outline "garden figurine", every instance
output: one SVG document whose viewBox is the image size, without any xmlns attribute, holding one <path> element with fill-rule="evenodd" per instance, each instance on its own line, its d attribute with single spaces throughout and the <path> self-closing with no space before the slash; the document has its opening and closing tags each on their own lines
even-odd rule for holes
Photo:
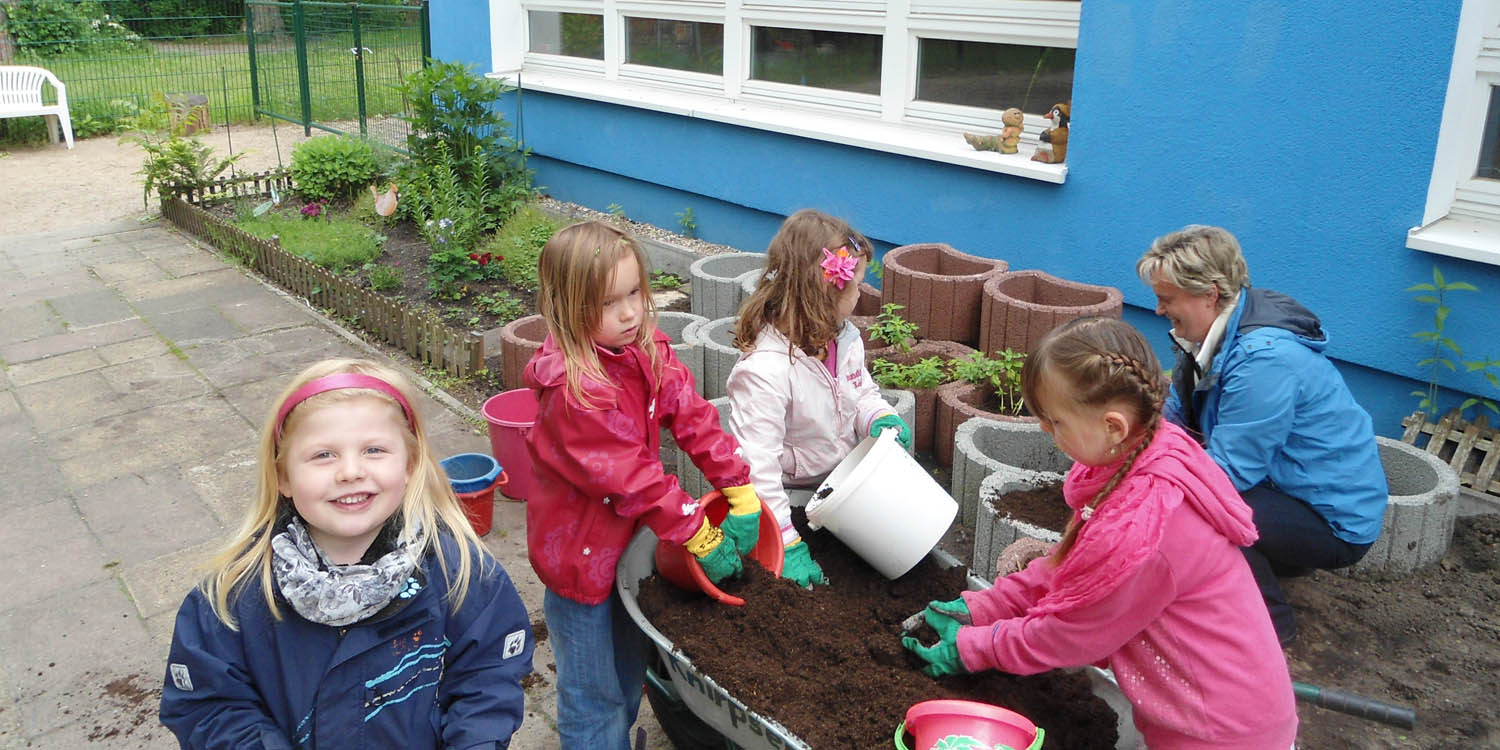
<svg viewBox="0 0 1500 750">
<path fill-rule="evenodd" d="M 1061 102 L 1054 105 L 1046 116 L 1051 124 L 1050 128 L 1043 130 L 1039 136 L 1041 143 L 1033 154 L 1032 161 L 1057 164 L 1065 162 L 1070 125 L 1070 102 Z"/>
<path fill-rule="evenodd" d="M 782 576 L 806 587 L 827 581 L 793 524 L 788 488 L 813 488 L 866 437 L 895 429 L 903 446 L 910 448 L 913 433 L 881 396 L 865 364 L 864 345 L 858 330 L 848 320 L 858 299 L 859 286 L 873 253 L 871 243 L 842 220 L 807 208 L 788 216 L 770 243 L 765 267 L 754 291 L 742 306 L 735 330 L 734 345 L 742 352 L 728 377 L 726 387 L 732 407 L 730 425 L 742 447 L 756 491 L 776 517 L 785 549 Z"/>
<path fill-rule="evenodd" d="M 326 360 L 303 369 L 277 399 L 259 439 L 259 488 L 244 520 L 177 613 L 161 699 L 160 719 L 185 747 L 346 747 L 354 737 L 364 746 L 397 748 L 506 747 L 525 716 L 521 679 L 531 673 L 533 645 L 529 616 L 511 580 L 476 537 L 432 449 L 428 434 L 412 403 L 414 390 L 399 372 L 364 360 Z"/>
<path fill-rule="evenodd" d="M 1183 429 L 1162 417 L 1168 386 L 1152 350 L 1138 331 L 1116 318 L 1076 318 L 1046 334 L 1023 367 L 1022 393 L 1044 430 L 1075 463 L 1064 479 L 1064 498 L 1074 513 L 1054 551 L 981 591 L 967 591 L 951 601 L 933 601 L 921 615 L 939 636 L 936 644 L 925 645 L 909 634 L 901 642 L 925 662 L 924 672 L 936 676 L 992 669 L 1022 675 L 1107 662 L 1132 707 L 1135 724 L 1151 748 L 1236 748 L 1243 750 L 1293 747 L 1298 724 L 1290 673 L 1241 548 L 1257 538 L 1251 511 L 1216 464 Z"/>
<path fill-rule="evenodd" d="M 369 187 L 374 203 L 374 210 L 379 216 L 386 217 L 392 216 L 397 208 L 398 200 L 398 189 L 396 183 L 392 182 L 384 193 L 378 193 L 373 183 Z"/>
<path fill-rule="evenodd" d="M 535 483 L 526 506 L 528 557 L 545 590 L 542 607 L 556 658 L 557 726 L 563 747 L 629 750 L 629 731 L 637 716 L 645 674 L 646 645 L 614 587 L 617 561 L 637 529 L 649 526 L 660 540 L 680 544 L 693 554 L 713 583 L 739 573 L 746 525 L 753 548 L 760 507 L 736 441 L 721 429 L 717 410 L 699 395 L 689 369 L 675 357 L 668 336 L 657 328 L 645 254 L 635 239 L 610 221 L 585 221 L 563 228 L 545 243 L 539 259 L 539 311 L 547 327 L 547 337 L 523 370 L 522 382 L 538 395 L 537 418 L 526 437 Z M 661 427 L 669 428 L 683 452 L 731 502 L 731 516 L 719 527 L 710 522 L 697 500 L 683 491 L 658 458 Z"/>
<path fill-rule="evenodd" d="M 987 136 L 970 133 L 963 133 L 965 141 L 976 150 L 996 151 L 1003 154 L 1016 154 L 1024 123 L 1024 115 L 1019 108 L 1008 108 L 1001 113 L 1003 127 L 1000 134 Z"/>
<path fill-rule="evenodd" d="M 1296 635 L 1296 617 L 1277 577 L 1352 565 L 1361 559 L 1381 533 L 1389 492 L 1372 421 L 1325 353 L 1329 341 L 1317 316 L 1286 294 L 1250 286 L 1248 268 L 1236 237 L 1221 227 L 1191 225 L 1156 239 L 1135 266 L 1139 277 L 1157 296 L 1156 314 L 1168 318 L 1177 359 L 1165 416 L 1190 431 L 1227 475 L 1254 513 L 1259 540 L 1245 552 L 1282 641 L 1290 642 Z"/>
</svg>

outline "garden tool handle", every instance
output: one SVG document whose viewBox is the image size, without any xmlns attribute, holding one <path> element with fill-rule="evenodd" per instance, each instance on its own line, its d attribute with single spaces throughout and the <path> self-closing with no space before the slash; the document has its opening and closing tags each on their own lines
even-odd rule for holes
<svg viewBox="0 0 1500 750">
<path fill-rule="evenodd" d="M 1293 686 L 1296 698 L 1320 707 L 1359 717 L 1408 729 L 1414 729 L 1416 721 L 1415 710 L 1409 707 L 1390 704 L 1374 699 L 1294 681 Z"/>
</svg>

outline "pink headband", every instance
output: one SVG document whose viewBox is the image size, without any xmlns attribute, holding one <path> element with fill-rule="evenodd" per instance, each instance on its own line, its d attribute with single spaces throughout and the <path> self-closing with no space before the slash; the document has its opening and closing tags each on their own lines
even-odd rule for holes
<svg viewBox="0 0 1500 750">
<path fill-rule="evenodd" d="M 341 373 L 317 378 L 305 384 L 290 395 L 283 403 L 278 411 L 275 424 L 275 438 L 278 443 L 282 436 L 282 427 L 291 410 L 310 397 L 329 391 L 342 389 L 361 388 L 379 391 L 392 397 L 400 404 L 410 425 L 415 426 L 415 421 L 411 407 L 400 391 L 388 383 L 374 376 L 355 373 Z"/>
</svg>

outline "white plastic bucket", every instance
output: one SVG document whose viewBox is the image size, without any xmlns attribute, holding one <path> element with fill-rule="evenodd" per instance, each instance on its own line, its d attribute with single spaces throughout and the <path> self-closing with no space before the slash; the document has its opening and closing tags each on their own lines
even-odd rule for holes
<svg viewBox="0 0 1500 750">
<path fill-rule="evenodd" d="M 805 512 L 812 529 L 826 528 L 889 580 L 900 577 L 932 551 L 956 517 L 959 505 L 896 441 L 896 430 L 883 430 L 878 437 L 865 438 L 831 473 L 816 491 Z"/>
</svg>

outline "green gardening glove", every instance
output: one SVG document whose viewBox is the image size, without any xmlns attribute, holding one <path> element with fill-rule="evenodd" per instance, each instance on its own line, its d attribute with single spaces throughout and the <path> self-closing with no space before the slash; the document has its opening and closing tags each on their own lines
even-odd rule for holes
<svg viewBox="0 0 1500 750">
<path fill-rule="evenodd" d="M 899 416 L 893 413 L 889 413 L 875 419 L 871 426 L 870 436 L 879 436 L 884 429 L 897 429 L 897 441 L 904 449 L 911 451 L 913 443 L 913 437 L 911 429 Z"/>
<path fill-rule="evenodd" d="M 705 517 L 699 530 L 683 546 L 696 558 L 708 579 L 715 584 L 726 578 L 737 575 L 742 571 L 742 563 L 733 545 L 724 543 L 725 537 L 721 529 L 712 525 Z"/>
<path fill-rule="evenodd" d="M 902 637 L 902 645 L 927 663 L 922 669 L 924 674 L 934 677 L 967 673 L 967 669 L 963 664 L 956 645 L 956 637 L 962 624 L 955 618 L 933 609 L 933 605 L 949 605 L 953 603 L 932 602 L 924 612 L 924 619 L 939 635 L 939 641 L 931 646 L 924 646 L 915 637 L 907 636 Z M 964 614 L 967 618 L 967 607 L 963 606 Z"/>
<path fill-rule="evenodd" d="M 813 561 L 807 546 L 804 541 L 799 538 L 785 549 L 782 573 L 782 577 L 793 581 L 804 588 L 810 588 L 815 584 L 827 585 L 828 581 L 821 568 L 817 563 Z"/>
<path fill-rule="evenodd" d="M 722 530 L 740 555 L 748 555 L 755 547 L 758 541 L 761 511 L 761 502 L 751 484 L 740 486 L 721 489 L 731 508 L 721 524 Z"/>
</svg>

